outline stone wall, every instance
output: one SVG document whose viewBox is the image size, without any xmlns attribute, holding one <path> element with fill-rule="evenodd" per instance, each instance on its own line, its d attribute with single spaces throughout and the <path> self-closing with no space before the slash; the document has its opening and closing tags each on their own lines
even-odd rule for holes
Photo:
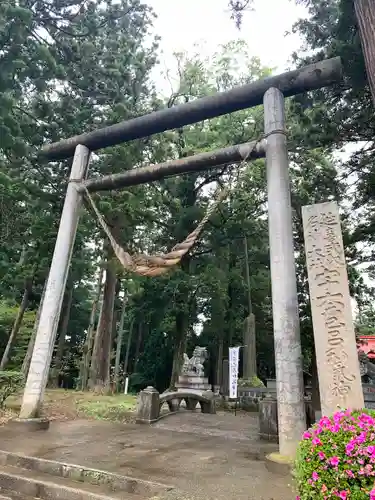
<svg viewBox="0 0 375 500">
<path fill-rule="evenodd" d="M 276 388 L 271 385 L 271 387 L 264 388 L 238 387 L 238 404 L 240 408 L 249 411 L 257 411 L 258 409 L 259 402 L 269 395 L 276 399 Z M 375 385 L 362 384 L 365 403 L 365 407 L 371 409 L 375 409 Z M 305 400 L 309 402 L 311 395 L 311 389 L 307 386 Z"/>
<path fill-rule="evenodd" d="M 369 409 L 375 409 L 375 385 L 367 384 L 362 384 L 363 390 L 364 395 L 365 407 Z"/>
<path fill-rule="evenodd" d="M 270 383 L 271 387 L 261 387 L 257 388 L 247 387 L 238 387 L 238 404 L 240 408 L 249 411 L 258 411 L 259 406 L 259 402 L 265 398 L 268 395 L 276 399 L 276 386 Z M 308 402 L 311 398 L 311 390 L 310 386 L 305 388 L 306 394 L 305 398 Z"/>
<path fill-rule="evenodd" d="M 267 396 L 265 395 L 270 395 L 276 398 L 276 389 L 272 388 L 261 387 L 257 388 L 245 387 L 238 387 L 238 403 L 239 407 L 247 411 L 257 411 L 259 406 L 259 402 Z"/>
</svg>

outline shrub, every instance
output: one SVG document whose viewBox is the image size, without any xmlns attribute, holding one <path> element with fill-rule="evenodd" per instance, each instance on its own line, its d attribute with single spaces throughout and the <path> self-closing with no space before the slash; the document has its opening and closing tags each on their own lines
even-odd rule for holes
<svg viewBox="0 0 375 500">
<path fill-rule="evenodd" d="M 264 383 L 256 376 L 251 377 L 253 378 L 247 379 L 242 378 L 238 379 L 238 386 L 241 387 L 247 387 L 258 388 L 265 387 Z"/>
<path fill-rule="evenodd" d="M 362 499 L 375 500 L 375 412 L 370 410 L 354 411 L 347 410 L 337 412 L 330 418 L 324 417 L 310 429 L 304 433 L 298 449 L 294 473 L 300 500 L 337 498 L 358 500 Z"/>
<path fill-rule="evenodd" d="M 23 375 L 21 372 L 13 371 L 0 371 L 0 409 L 3 408 L 6 400 L 9 396 L 15 393 L 22 387 L 23 383 Z"/>
</svg>

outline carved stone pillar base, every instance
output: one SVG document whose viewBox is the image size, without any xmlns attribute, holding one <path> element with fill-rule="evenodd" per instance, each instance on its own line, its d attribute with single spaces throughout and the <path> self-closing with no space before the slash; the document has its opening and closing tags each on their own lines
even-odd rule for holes
<svg viewBox="0 0 375 500">
<path fill-rule="evenodd" d="M 11 427 L 13 431 L 20 432 L 33 432 L 43 430 L 48 430 L 50 423 L 49 419 L 44 417 L 39 418 L 29 418 L 25 419 L 19 418 L 12 419 L 7 425 Z"/>
<path fill-rule="evenodd" d="M 265 464 L 268 471 L 272 473 L 285 476 L 291 474 L 292 467 L 293 461 L 291 457 L 284 456 L 278 453 L 272 453 L 267 455 L 265 459 Z"/>
</svg>

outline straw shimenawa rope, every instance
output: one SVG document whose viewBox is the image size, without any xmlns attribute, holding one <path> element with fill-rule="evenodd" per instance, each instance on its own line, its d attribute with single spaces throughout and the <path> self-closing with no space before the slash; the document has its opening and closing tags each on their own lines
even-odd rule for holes
<svg viewBox="0 0 375 500">
<path fill-rule="evenodd" d="M 91 205 L 101 226 L 108 238 L 115 254 L 125 270 L 141 275 L 150 277 L 159 276 L 166 273 L 173 267 L 179 263 L 184 255 L 190 250 L 198 238 L 205 225 L 222 201 L 229 194 L 229 189 L 225 188 L 220 191 L 214 203 L 207 209 L 206 213 L 195 229 L 181 242 L 175 245 L 169 253 L 165 254 L 158 254 L 151 256 L 140 254 L 132 256 L 119 245 L 113 236 L 109 227 L 100 213 L 92 197 L 86 187 L 84 187 L 84 193 Z M 245 159 L 241 162 L 240 167 L 246 163 L 257 143 L 254 146 L 247 154 Z"/>
<path fill-rule="evenodd" d="M 222 190 L 216 200 L 208 209 L 205 215 L 194 230 L 186 237 L 184 241 L 175 245 L 169 253 L 165 254 L 157 254 L 152 256 L 148 256 L 144 254 L 140 254 L 132 256 L 121 247 L 116 241 L 112 234 L 110 229 L 102 216 L 89 192 L 85 188 L 85 193 L 95 213 L 100 224 L 108 238 L 115 254 L 125 270 L 133 272 L 140 275 L 153 277 L 161 275 L 169 271 L 171 267 L 177 265 L 185 254 L 189 251 L 196 241 L 200 234 L 204 226 L 222 200 L 226 197 L 228 193 L 226 189 Z"/>
</svg>

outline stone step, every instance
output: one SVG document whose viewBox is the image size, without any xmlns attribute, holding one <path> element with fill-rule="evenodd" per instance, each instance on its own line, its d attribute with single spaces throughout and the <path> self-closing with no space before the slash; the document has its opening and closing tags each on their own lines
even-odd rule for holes
<svg viewBox="0 0 375 500">
<path fill-rule="evenodd" d="M 12 491 L 1 489 L 0 490 L 0 500 L 37 500 L 33 497 Z"/>
<path fill-rule="evenodd" d="M 144 500 L 144 496 L 131 493 L 125 493 L 120 491 L 114 492 L 110 492 L 101 485 L 95 485 L 84 483 L 80 483 L 67 478 L 55 477 L 45 474 L 10 466 L 0 466 L 0 489 L 10 492 L 15 492 L 21 494 L 22 499 L 24 495 L 45 500 L 130 500 Z"/>
<path fill-rule="evenodd" d="M 126 492 L 126 497 L 133 498 L 137 497 L 145 499 L 157 496 L 173 489 L 171 486 L 109 472 L 78 465 L 65 463 L 17 454 L 5 451 L 0 451 L 0 466 L 17 468 L 27 472 L 31 472 L 44 475 L 48 481 L 55 481 L 55 479 L 62 479 L 66 481 L 73 481 L 76 488 L 81 487 L 81 485 L 86 485 L 100 487 L 102 492 L 108 493 L 110 495 L 117 492 L 124 494 Z"/>
</svg>

